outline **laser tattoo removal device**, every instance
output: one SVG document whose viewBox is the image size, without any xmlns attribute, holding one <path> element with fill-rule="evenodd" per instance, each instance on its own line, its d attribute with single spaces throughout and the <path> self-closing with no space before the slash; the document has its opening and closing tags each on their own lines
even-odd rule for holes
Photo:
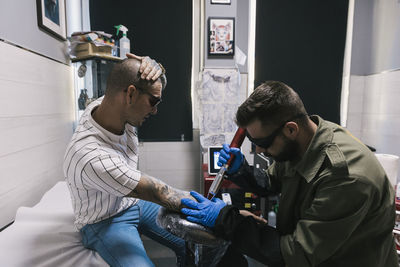
<svg viewBox="0 0 400 267">
<path fill-rule="evenodd" d="M 235 156 L 231 153 L 230 158 L 227 163 L 223 166 L 221 168 L 214 179 L 213 183 L 211 185 L 208 193 L 207 196 L 208 199 L 213 199 L 218 192 L 222 184 L 224 177 L 226 171 L 227 171 Z M 231 142 L 230 147 L 233 148 L 240 148 L 245 138 L 246 134 L 246 130 L 243 128 L 238 128 Z"/>
</svg>

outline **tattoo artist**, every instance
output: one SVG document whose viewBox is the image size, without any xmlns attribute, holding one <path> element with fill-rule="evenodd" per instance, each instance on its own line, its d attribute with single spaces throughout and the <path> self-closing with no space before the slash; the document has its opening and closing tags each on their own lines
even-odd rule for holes
<svg viewBox="0 0 400 267">
<path fill-rule="evenodd" d="M 295 267 L 318 266 L 329 266 L 398 267 L 398 260 L 393 235 L 395 215 L 394 190 L 384 170 L 373 153 L 363 144 L 345 129 L 316 115 L 308 116 L 302 101 L 297 93 L 286 84 L 276 81 L 268 81 L 259 86 L 238 109 L 236 119 L 238 126 L 246 129 L 249 140 L 256 145 L 256 151 L 274 159 L 274 163 L 270 166 L 265 174 L 268 184 L 267 188 L 260 188 L 255 179 L 252 171 L 240 150 L 224 144 L 219 156 L 219 164 L 227 163 L 231 153 L 235 155 L 235 159 L 228 174 L 228 178 L 242 187 L 262 195 L 270 193 L 280 193 L 280 198 L 276 228 L 258 222 L 251 216 L 242 216 L 236 207 L 226 204 L 217 197 L 210 201 L 194 191 L 190 193 L 198 200 L 183 199 L 182 203 L 188 207 L 182 209 L 188 220 L 213 228 L 216 235 L 232 242 L 235 249 L 269 266 L 291 266 Z"/>
</svg>

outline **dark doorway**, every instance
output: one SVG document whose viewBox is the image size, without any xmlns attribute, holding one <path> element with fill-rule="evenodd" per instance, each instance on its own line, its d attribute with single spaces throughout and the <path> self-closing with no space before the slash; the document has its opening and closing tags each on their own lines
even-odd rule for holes
<svg viewBox="0 0 400 267">
<path fill-rule="evenodd" d="M 149 118 L 139 129 L 139 141 L 189 141 L 193 140 L 192 131 L 191 81 L 192 51 L 192 1 L 182 0 L 167 1 L 163 0 L 129 1 L 117 0 L 90 0 L 90 13 L 91 29 L 115 34 L 115 25 L 123 24 L 129 29 L 128 34 L 131 44 L 131 52 L 138 55 L 148 55 L 162 63 L 166 70 L 168 83 L 163 95 L 163 101 L 158 107 L 158 114 Z"/>
<path fill-rule="evenodd" d="M 346 31 L 348 4 L 348 0 L 336 0 L 320 1 L 316 0 L 296 1 L 257 0 L 256 37 L 255 60 L 255 87 L 267 80 L 278 80 L 287 84 L 299 93 L 309 114 L 317 114 L 330 121 L 340 124 L 340 104 Z"/>
</svg>

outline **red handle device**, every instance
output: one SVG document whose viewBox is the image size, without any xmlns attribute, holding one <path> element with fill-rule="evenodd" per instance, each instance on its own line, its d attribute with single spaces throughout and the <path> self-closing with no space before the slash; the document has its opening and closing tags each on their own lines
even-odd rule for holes
<svg viewBox="0 0 400 267">
<path fill-rule="evenodd" d="M 236 132 L 231 142 L 230 147 L 236 148 L 240 148 L 246 136 L 246 129 L 242 128 L 239 127 Z M 229 167 L 235 156 L 231 152 L 230 157 L 230 158 L 226 164 L 227 164 Z"/>
<path fill-rule="evenodd" d="M 218 192 L 222 184 L 224 177 L 225 172 L 234 158 L 234 156 L 231 152 L 230 157 L 230 158 L 227 163 L 223 166 L 221 168 L 218 173 L 214 179 L 213 183 L 211 185 L 207 194 L 207 198 L 211 200 Z M 243 142 L 246 135 L 246 130 L 243 128 L 238 128 L 234 136 L 230 145 L 230 147 L 240 148 Z"/>
</svg>

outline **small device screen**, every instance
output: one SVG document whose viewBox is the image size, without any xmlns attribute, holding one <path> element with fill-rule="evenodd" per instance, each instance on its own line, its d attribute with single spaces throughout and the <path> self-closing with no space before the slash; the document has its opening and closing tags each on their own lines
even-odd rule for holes
<svg viewBox="0 0 400 267">
<path fill-rule="evenodd" d="M 217 174 L 220 169 L 220 168 L 217 163 L 218 163 L 219 153 L 222 148 L 222 146 L 214 146 L 208 148 L 208 172 L 210 175 L 214 175 Z"/>
</svg>

